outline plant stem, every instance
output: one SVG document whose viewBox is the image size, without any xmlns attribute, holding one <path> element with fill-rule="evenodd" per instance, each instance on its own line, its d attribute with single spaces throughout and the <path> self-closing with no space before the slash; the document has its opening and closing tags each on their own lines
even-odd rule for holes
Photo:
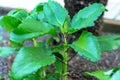
<svg viewBox="0 0 120 80">
<path fill-rule="evenodd" d="M 67 63 L 68 55 L 66 47 L 64 49 L 64 61 L 62 61 L 66 64 L 63 64 L 63 73 L 62 80 L 67 80 Z M 64 38 L 64 45 L 66 46 L 67 45 L 67 41 L 66 34 L 63 34 Z"/>
<path fill-rule="evenodd" d="M 67 61 L 68 55 L 67 57 L 67 52 L 65 52 L 64 55 L 64 63 L 66 64 L 63 64 L 63 79 L 61 80 L 67 80 Z"/>
</svg>

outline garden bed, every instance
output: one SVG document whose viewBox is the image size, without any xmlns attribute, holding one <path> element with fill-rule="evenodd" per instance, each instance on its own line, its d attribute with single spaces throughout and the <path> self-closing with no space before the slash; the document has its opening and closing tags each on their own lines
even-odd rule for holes
<svg viewBox="0 0 120 80">
<path fill-rule="evenodd" d="M 102 59 L 99 61 L 95 63 L 89 61 L 77 55 L 70 61 L 69 60 L 68 71 L 69 80 L 97 80 L 96 78 L 92 77 L 87 77 L 83 76 L 83 73 L 86 71 L 90 71 L 90 72 L 92 71 L 104 69 L 111 69 L 115 67 L 120 66 L 120 49 L 118 49 L 116 50 L 111 52 L 107 52 L 102 55 Z M 8 78 L 8 71 L 10 68 L 10 64 L 11 66 L 12 59 L 10 59 L 10 57 L 6 59 L 7 58 L 1 58 L 0 56 L 0 76 L 3 76 L 4 78 Z M 0 42 L 0 46 L 6 46 L 10 44 L 6 41 L 8 41 L 8 37 L 9 37 L 5 30 L 0 30 L 0 35 L 3 36 L 3 40 Z M 74 55 L 75 53 L 76 52 L 71 52 L 70 56 Z M 112 33 L 103 33 L 103 35 L 110 34 Z M 114 34 L 113 32 L 112 34 Z"/>
</svg>

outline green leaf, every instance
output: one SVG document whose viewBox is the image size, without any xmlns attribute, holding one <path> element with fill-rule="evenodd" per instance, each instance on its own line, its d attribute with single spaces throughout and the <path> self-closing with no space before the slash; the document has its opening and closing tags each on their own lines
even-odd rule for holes
<svg viewBox="0 0 120 80">
<path fill-rule="evenodd" d="M 43 10 L 44 3 L 39 3 L 31 12 L 31 14 L 38 12 L 44 11 Z"/>
<path fill-rule="evenodd" d="M 120 78 L 119 74 L 120 76 L 120 68 L 118 68 L 120 67 L 109 70 L 100 70 L 93 72 L 85 72 L 84 75 L 87 76 L 93 76 L 99 79 L 100 80 L 119 80 Z"/>
<path fill-rule="evenodd" d="M 56 59 L 55 65 L 56 69 L 61 76 L 62 74 L 62 69 L 64 62 L 63 64 L 60 60 Z"/>
<path fill-rule="evenodd" d="M 99 36 L 98 39 L 100 46 L 101 51 L 103 52 L 107 51 L 111 51 L 119 48 L 120 46 L 120 36 L 116 35 L 109 35 L 105 36 Z"/>
<path fill-rule="evenodd" d="M 42 80 L 59 80 L 59 75 L 54 73 L 54 74 L 51 73 L 47 75 L 45 79 Z"/>
<path fill-rule="evenodd" d="M 94 21 L 101 15 L 104 10 L 105 12 L 105 8 L 102 4 L 96 3 L 93 4 L 81 10 L 74 16 L 72 20 L 72 25 L 71 23 L 73 31 L 74 29 L 79 30 L 83 28 L 94 26 Z"/>
<path fill-rule="evenodd" d="M 31 14 L 26 18 L 29 19 L 33 19 L 38 20 L 38 13 L 36 12 Z"/>
<path fill-rule="evenodd" d="M 64 8 L 58 3 L 54 1 L 50 1 L 46 3 L 45 2 L 43 10 L 45 15 L 45 17 L 50 24 L 57 26 L 61 28 L 62 28 L 63 25 L 65 21 L 66 17 L 68 14 L 67 10 Z"/>
<path fill-rule="evenodd" d="M 106 72 L 104 72 L 104 75 L 108 75 L 111 76 L 115 74 L 113 73 L 116 73 L 119 69 L 120 71 L 120 67 L 116 67 L 118 68 L 114 68 L 110 70 L 109 70 Z"/>
<path fill-rule="evenodd" d="M 120 68 L 119 70 L 115 72 L 112 76 L 110 80 L 120 80 Z"/>
<path fill-rule="evenodd" d="M 26 40 L 38 37 L 44 35 L 38 32 L 25 34 L 18 34 L 11 32 L 10 35 L 10 40 L 16 43 L 21 43 L 25 41 Z"/>
<path fill-rule="evenodd" d="M 0 50 L 0 56 L 3 57 L 7 57 L 16 52 L 17 51 L 13 48 L 9 47 L 1 47 Z"/>
<path fill-rule="evenodd" d="M 53 53 L 57 53 L 55 54 L 60 53 L 63 57 L 64 55 L 64 49 L 66 49 L 66 51 L 69 47 L 69 45 L 65 45 L 61 44 L 60 45 L 52 47 L 51 49 Z"/>
<path fill-rule="evenodd" d="M 43 11 L 42 11 L 38 13 L 38 20 L 46 22 L 48 21 L 46 19 Z"/>
<path fill-rule="evenodd" d="M 31 12 L 29 17 L 26 18 L 32 18 L 36 20 L 46 22 L 46 21 L 43 10 L 44 3 L 39 3 Z"/>
<path fill-rule="evenodd" d="M 41 32 L 39 33 L 43 34 L 48 32 L 54 27 L 49 24 L 41 21 L 39 21 L 32 19 L 27 19 L 22 23 L 20 24 L 16 30 L 14 30 L 15 33 L 22 34 L 30 33 L 35 32 Z"/>
<path fill-rule="evenodd" d="M 11 47 L 17 49 L 15 50 L 19 50 L 23 45 L 23 43 L 17 43 L 13 41 L 10 40 L 9 42 L 10 42 Z"/>
<path fill-rule="evenodd" d="M 55 58 L 53 54 L 52 56 L 52 51 L 46 48 L 42 47 L 25 47 L 21 49 L 16 57 L 12 66 L 12 74 L 15 79 L 20 79 L 26 76 L 35 72 L 42 67 L 49 65 L 55 62 Z"/>
<path fill-rule="evenodd" d="M 115 69 L 111 69 L 111 70 L 104 72 L 104 75 L 108 75 L 111 76 L 113 74 L 114 70 Z"/>
<path fill-rule="evenodd" d="M 30 75 L 29 75 L 25 78 L 22 80 L 41 80 L 39 75 L 35 73 Z"/>
<path fill-rule="evenodd" d="M 108 71 L 106 70 L 98 70 L 100 71 L 90 72 L 92 73 L 88 72 L 85 72 L 84 75 L 87 76 L 93 76 L 99 79 L 100 80 L 110 80 L 110 76 L 108 75 L 104 75 L 104 72 Z M 114 80 L 116 80 L 115 78 Z"/>
<path fill-rule="evenodd" d="M 31 15 L 26 18 L 28 19 L 34 19 L 38 21 L 40 21 L 47 22 L 44 15 L 43 11 L 39 12 L 40 13 L 36 12 L 35 12 L 31 14 Z"/>
<path fill-rule="evenodd" d="M 4 16 L 0 17 L 0 26 L 6 29 L 10 32 L 16 28 L 17 28 L 17 27 L 21 22 L 17 19 L 13 17 L 9 16 Z"/>
<path fill-rule="evenodd" d="M 65 33 L 69 32 L 69 30 L 71 27 L 71 20 L 69 15 L 68 15 L 65 20 L 63 27 L 62 32 Z"/>
<path fill-rule="evenodd" d="M 17 9 L 19 10 L 12 10 L 6 15 L 11 16 L 18 19 L 18 20 L 22 21 L 27 18 L 28 14 L 27 11 L 26 11 L 22 9 Z"/>
<path fill-rule="evenodd" d="M 14 41 L 15 42 L 23 42 L 25 40 L 30 39 L 36 37 L 42 36 L 49 33 L 51 34 L 55 32 L 53 27 L 49 24 L 41 21 L 39 21 L 32 19 L 26 19 L 24 22 L 19 25 L 17 29 L 16 29 L 12 32 L 11 32 L 10 36 L 10 40 Z"/>
<path fill-rule="evenodd" d="M 27 18 L 31 18 L 35 19 L 39 21 L 39 20 L 42 21 L 46 22 L 45 15 L 44 17 L 43 7 L 45 3 L 39 3 L 31 12 L 29 17 Z"/>
<path fill-rule="evenodd" d="M 91 34 L 90 32 L 85 31 L 84 30 L 78 40 L 73 42 L 71 45 L 72 48 L 77 52 L 78 52 L 78 54 L 86 58 L 86 59 L 90 59 L 88 60 L 95 62 L 99 60 L 101 55 L 100 49 L 99 48 L 99 44 L 96 37 Z"/>
</svg>

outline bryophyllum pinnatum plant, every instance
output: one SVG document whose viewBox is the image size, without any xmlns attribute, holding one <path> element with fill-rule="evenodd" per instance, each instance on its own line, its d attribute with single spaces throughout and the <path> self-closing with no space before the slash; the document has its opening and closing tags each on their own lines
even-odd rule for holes
<svg viewBox="0 0 120 80">
<path fill-rule="evenodd" d="M 0 24 L 1 28 L 5 28 L 9 33 L 9 41 L 11 46 L 9 47 L 5 46 L 0 48 L 0 56 L 5 57 L 9 56 L 14 53 L 16 53 L 16 56 L 12 65 L 11 71 L 10 72 L 10 76 L 12 80 L 63 80 L 67 80 L 68 57 L 69 53 L 68 52 L 70 48 L 74 50 L 81 56 L 93 62 L 100 60 L 101 54 L 106 51 L 110 51 L 116 49 L 120 46 L 120 36 L 115 35 L 101 36 L 97 37 L 92 34 L 92 33 L 87 31 L 87 30 L 82 31 L 79 38 L 71 43 L 69 43 L 68 38 L 69 36 L 78 31 L 84 28 L 90 27 L 94 26 L 94 21 L 106 10 L 104 6 L 103 5 L 99 3 L 95 3 L 81 10 L 74 16 L 72 20 L 70 18 L 68 14 L 68 11 L 64 8 L 58 3 L 54 1 L 49 1 L 47 2 L 38 4 L 31 12 L 28 12 L 22 9 L 14 10 L 10 11 L 7 15 L 0 17 Z M 50 65 L 54 65 L 55 67 L 55 71 L 46 71 L 47 69 Z M 29 46 L 25 46 L 25 42 L 29 40 L 33 41 L 33 45 Z M 38 41 L 35 39 L 46 36 L 46 41 Z M 57 45 L 52 44 L 54 40 L 55 41 L 57 42 Z"/>
</svg>

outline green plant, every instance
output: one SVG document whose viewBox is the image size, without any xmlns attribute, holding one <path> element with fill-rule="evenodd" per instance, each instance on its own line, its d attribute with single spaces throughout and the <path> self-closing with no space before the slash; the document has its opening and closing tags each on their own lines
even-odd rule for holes
<svg viewBox="0 0 120 80">
<path fill-rule="evenodd" d="M 91 27 L 94 25 L 94 21 L 101 15 L 104 10 L 105 12 L 105 8 L 102 4 L 96 3 L 95 3 L 81 10 L 74 16 L 72 20 L 70 18 L 66 9 L 65 9 L 58 3 L 54 1 L 47 1 L 49 2 L 39 4 L 29 13 L 24 10 L 20 9 L 18 10 L 14 10 L 10 11 L 7 15 L 1 17 L 0 19 L 0 23 L 1 27 L 7 29 L 10 35 L 9 41 L 11 45 L 10 47 L 4 47 L 0 48 L 0 56 L 6 57 L 16 52 L 16 56 L 12 65 L 11 72 L 10 70 L 10 75 L 13 80 L 58 80 L 58 78 L 61 80 L 67 80 L 67 72 L 68 56 L 68 52 L 70 48 L 74 49 L 78 54 L 91 61 L 95 62 L 99 60 L 102 53 L 102 52 L 117 49 L 120 45 L 120 36 L 111 36 L 113 35 L 108 36 L 96 37 L 90 32 L 84 30 L 80 35 L 80 37 L 76 40 L 72 42 L 73 43 L 68 42 L 68 37 L 72 34 L 82 29 L 87 27 Z M 54 63 L 55 69 L 55 71 L 50 72 L 46 72 L 47 68 Z M 33 46 L 26 46 L 24 43 L 29 40 L 33 41 Z M 46 40 L 44 41 L 37 41 L 36 39 L 43 36 L 47 36 Z M 52 44 L 55 40 L 57 44 Z"/>
<path fill-rule="evenodd" d="M 85 72 L 84 75 L 87 76 L 94 76 L 100 80 L 119 80 L 120 78 L 120 66 L 119 68 L 115 68 L 110 70 L 101 70 L 93 72 L 89 73 L 91 72 Z"/>
</svg>

